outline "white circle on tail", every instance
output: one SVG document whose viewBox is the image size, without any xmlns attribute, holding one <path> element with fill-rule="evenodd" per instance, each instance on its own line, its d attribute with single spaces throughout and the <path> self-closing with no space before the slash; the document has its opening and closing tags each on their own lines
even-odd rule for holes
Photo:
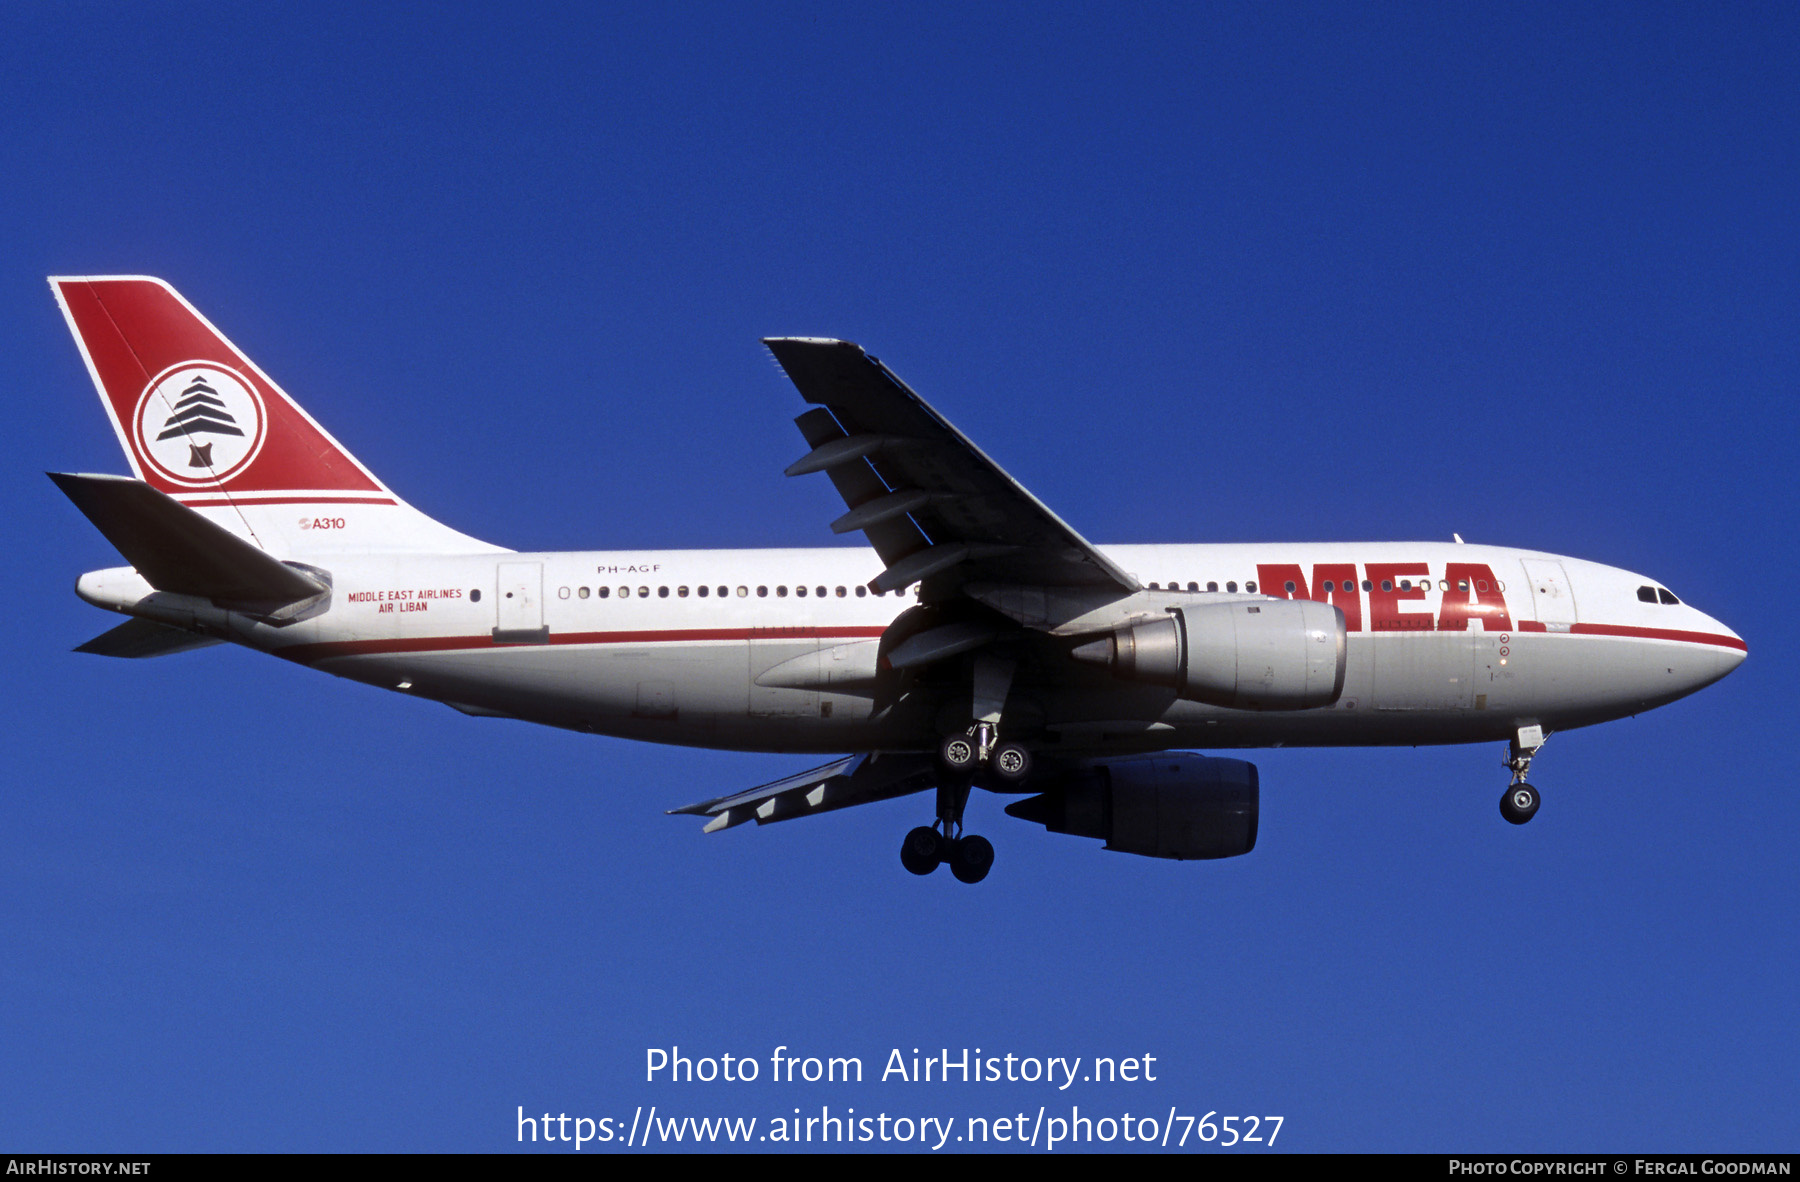
<svg viewBox="0 0 1800 1182">
<path fill-rule="evenodd" d="M 261 398 L 250 381 L 238 371 L 211 361 L 192 361 L 166 369 L 145 387 L 132 422 L 137 453 L 162 477 L 179 485 L 201 486 L 223 482 L 249 464 L 259 452 L 266 436 L 267 415 Z"/>
</svg>

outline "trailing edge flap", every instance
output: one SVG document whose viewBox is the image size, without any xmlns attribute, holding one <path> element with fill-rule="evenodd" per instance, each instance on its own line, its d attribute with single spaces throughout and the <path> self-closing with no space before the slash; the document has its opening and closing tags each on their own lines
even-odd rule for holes
<svg viewBox="0 0 1800 1182">
<path fill-rule="evenodd" d="M 133 618 L 79 646 L 73 651 L 112 657 L 139 659 L 167 655 L 220 644 L 221 640 L 140 618 Z"/>
<path fill-rule="evenodd" d="M 117 476 L 51 473 L 47 474 L 132 566 L 157 590 L 212 599 L 225 604 L 273 607 L 311 598 L 329 590 L 326 583 L 279 560 L 141 481 Z"/>
<path fill-rule="evenodd" d="M 738 793 L 670 810 L 669 814 L 701 815 L 711 818 L 704 831 L 711 832 L 752 820 L 763 824 L 914 793 L 936 784 L 932 757 L 920 755 L 877 755 L 863 754 L 844 758 L 818 768 Z"/>
</svg>

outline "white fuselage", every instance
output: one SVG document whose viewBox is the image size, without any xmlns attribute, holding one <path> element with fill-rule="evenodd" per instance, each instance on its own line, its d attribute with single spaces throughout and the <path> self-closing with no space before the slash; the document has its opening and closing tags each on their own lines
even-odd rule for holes
<svg viewBox="0 0 1800 1182">
<path fill-rule="evenodd" d="M 210 632 L 341 676 L 489 714 L 650 741 L 764 751 L 931 750 L 941 730 L 930 719 L 879 709 L 874 691 L 881 634 L 916 602 L 913 591 L 876 595 L 866 586 L 884 567 L 872 550 L 836 548 L 786 550 L 340 555 L 314 559 L 332 577 L 329 610 L 279 629 L 195 600 L 153 591 L 127 568 L 88 575 L 78 589 L 99 606 Z M 1554 731 L 1630 715 L 1693 692 L 1730 672 L 1745 656 L 1744 642 L 1719 622 L 1667 595 L 1654 580 L 1591 562 L 1501 547 L 1438 543 L 1280 543 L 1102 547 L 1108 556 L 1150 588 L 1130 601 L 1137 616 L 1233 594 L 1314 598 L 1340 607 L 1347 623 L 1347 669 L 1342 695 L 1329 707 L 1290 711 L 1240 711 L 1180 699 L 1171 689 L 1120 680 L 1104 669 L 1075 670 L 1051 683 L 1014 682 L 1007 711 L 1067 751 L 1501 741 L 1528 724 Z"/>
</svg>

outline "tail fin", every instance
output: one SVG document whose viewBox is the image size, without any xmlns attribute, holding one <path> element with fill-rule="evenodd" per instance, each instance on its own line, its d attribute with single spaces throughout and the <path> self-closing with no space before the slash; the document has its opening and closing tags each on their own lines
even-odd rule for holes
<svg viewBox="0 0 1800 1182">
<path fill-rule="evenodd" d="M 352 551 L 463 551 L 496 549 L 445 527 L 402 502 L 166 282 L 145 276 L 53 277 L 50 282 L 134 472 L 144 482 L 276 554 L 318 554 Z"/>
</svg>

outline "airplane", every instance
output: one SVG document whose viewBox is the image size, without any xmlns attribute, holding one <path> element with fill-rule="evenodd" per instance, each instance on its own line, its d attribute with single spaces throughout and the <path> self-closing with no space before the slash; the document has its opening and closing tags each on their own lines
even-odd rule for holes
<svg viewBox="0 0 1800 1182">
<path fill-rule="evenodd" d="M 1005 813 L 1133 855 L 1208 860 L 1250 853 L 1257 839 L 1260 778 L 1251 762 L 1182 750 L 1505 742 L 1511 778 L 1499 804 L 1506 822 L 1527 823 L 1541 804 L 1527 771 L 1551 734 L 1636 714 L 1689 695 L 1729 674 L 1748 654 L 1744 640 L 1649 577 L 1572 557 L 1490 545 L 1432 542 L 1094 546 L 1018 483 L 877 359 L 848 341 L 791 337 L 763 341 L 809 405 L 795 421 L 808 449 L 787 475 L 825 474 L 847 506 L 830 531 L 863 534 L 867 548 L 519 553 L 460 534 L 400 499 L 166 282 L 145 276 L 51 277 L 50 284 L 129 461 L 133 475 L 49 474 L 130 565 L 81 574 L 75 590 L 86 602 L 130 618 L 76 651 L 136 659 L 231 642 L 351 680 L 448 705 L 462 712 L 664 744 L 835 756 L 829 763 L 774 782 L 669 811 L 706 818 L 705 831 L 777 822 L 916 793 L 935 792 L 935 818 L 903 836 L 904 869 L 978 883 L 995 860 L 991 842 L 962 828 L 973 788 L 1017 797 Z"/>
</svg>

